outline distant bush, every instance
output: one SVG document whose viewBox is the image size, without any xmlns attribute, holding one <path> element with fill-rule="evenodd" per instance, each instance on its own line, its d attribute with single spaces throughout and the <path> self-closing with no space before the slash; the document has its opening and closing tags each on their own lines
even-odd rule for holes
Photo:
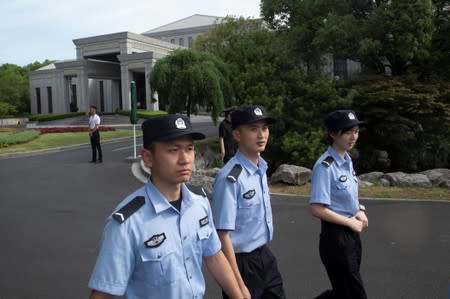
<svg viewBox="0 0 450 299">
<path fill-rule="evenodd" d="M 15 132 L 4 132 L 0 133 L 0 148 L 3 147 L 7 147 L 10 145 L 29 142 L 30 141 L 38 137 L 38 136 L 42 133 L 36 130 L 27 130 L 29 131 Z"/>
<path fill-rule="evenodd" d="M 168 113 L 165 111 L 160 111 L 162 110 L 157 111 L 153 111 L 141 110 L 139 108 L 137 112 L 138 118 L 143 118 L 145 119 L 158 116 L 166 115 Z M 118 113 L 121 115 L 127 116 L 129 117 L 131 112 L 130 110 L 120 110 Z"/>
<path fill-rule="evenodd" d="M 78 132 L 88 132 L 88 127 L 78 126 L 76 127 L 60 127 L 42 128 L 34 129 L 40 132 L 41 134 L 56 133 Z M 115 127 L 105 126 L 100 126 L 99 129 L 101 131 L 115 131 Z"/>
<path fill-rule="evenodd" d="M 35 115 L 29 116 L 29 120 L 32 121 L 37 121 L 41 122 L 57 120 L 62 119 L 69 118 L 77 116 L 85 115 L 87 113 L 83 112 L 69 112 L 71 113 L 57 114 L 39 115 Z"/>
</svg>

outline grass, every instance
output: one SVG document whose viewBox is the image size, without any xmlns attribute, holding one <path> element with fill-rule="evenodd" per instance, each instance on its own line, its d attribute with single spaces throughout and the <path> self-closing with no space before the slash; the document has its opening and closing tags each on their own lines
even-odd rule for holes
<svg viewBox="0 0 450 299">
<path fill-rule="evenodd" d="M 11 145 L 16 144 L 28 142 L 36 138 L 40 135 L 40 132 L 35 130 L 30 130 L 28 131 L 16 132 L 12 131 L 8 132 L 0 132 L 0 148 L 3 147 L 7 147 Z"/>
<path fill-rule="evenodd" d="M 450 190 L 445 188 L 436 187 L 428 188 L 410 187 L 406 188 L 396 187 L 371 186 L 369 187 L 360 187 L 359 192 L 359 197 L 384 198 L 390 198 L 419 199 L 442 200 L 450 200 Z M 279 193 L 292 194 L 303 196 L 310 196 L 310 191 L 311 187 L 309 183 L 302 186 L 298 186 L 279 184 L 274 184 L 270 186 L 271 192 Z"/>
<path fill-rule="evenodd" d="M 89 143 L 89 137 L 87 132 L 67 132 L 69 133 L 64 133 L 42 134 L 36 138 L 26 143 L 11 145 L 5 148 L 0 148 L 0 154 L 18 153 L 41 150 L 73 145 Z M 133 134 L 132 130 L 118 130 L 112 131 L 101 132 L 101 139 L 102 141 L 114 139 L 124 137 L 132 137 Z M 139 134 L 137 131 L 137 137 Z M 7 134 L 5 133 L 0 133 L 1 134 Z"/>
</svg>

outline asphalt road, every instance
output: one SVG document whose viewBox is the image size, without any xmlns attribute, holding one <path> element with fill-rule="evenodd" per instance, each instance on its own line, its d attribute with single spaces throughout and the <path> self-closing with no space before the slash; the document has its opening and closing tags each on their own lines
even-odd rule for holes
<svg viewBox="0 0 450 299">
<path fill-rule="evenodd" d="M 130 163 L 125 159 L 133 153 L 132 141 L 103 145 L 104 164 L 90 164 L 90 147 L 82 146 L 69 150 L 23 157 L 0 159 L 0 235 L 2 239 L 0 250 L 0 299 L 43 298 L 47 299 L 60 298 L 74 299 L 87 298 L 89 292 L 87 284 L 96 256 L 104 219 L 123 198 L 143 184 L 132 175 Z M 369 227 L 362 235 L 363 243 L 363 263 L 361 271 L 370 298 L 388 299 L 393 298 L 418 299 L 449 298 L 450 268 L 450 202 L 409 202 L 373 200 L 365 203 L 368 209 Z M 313 298 L 330 285 L 318 255 L 319 221 L 310 216 L 307 201 L 298 197 L 282 196 L 272 196 L 275 228 L 275 238 L 271 246 L 278 258 L 279 266 L 282 273 L 288 298 Z M 207 274 L 207 293 L 205 298 L 220 298 L 220 292 L 214 281 Z"/>
</svg>

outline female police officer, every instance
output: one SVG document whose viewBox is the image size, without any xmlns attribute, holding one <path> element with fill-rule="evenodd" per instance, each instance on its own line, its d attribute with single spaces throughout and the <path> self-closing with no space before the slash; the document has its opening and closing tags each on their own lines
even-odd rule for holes
<svg viewBox="0 0 450 299">
<path fill-rule="evenodd" d="M 326 269 L 333 289 L 326 291 L 316 298 L 329 298 L 352 299 L 367 298 L 360 273 L 361 253 L 361 242 L 359 234 L 364 229 L 368 227 L 368 220 L 365 213 L 365 208 L 359 204 L 358 195 L 358 183 L 351 159 L 347 151 L 353 148 L 358 138 L 359 132 L 359 125 L 366 122 L 359 121 L 352 110 L 338 110 L 328 114 L 325 119 L 330 146 L 324 154 L 319 158 L 314 166 L 312 177 L 311 211 L 313 216 L 321 219 L 321 230 L 319 250 L 321 259 Z"/>
</svg>

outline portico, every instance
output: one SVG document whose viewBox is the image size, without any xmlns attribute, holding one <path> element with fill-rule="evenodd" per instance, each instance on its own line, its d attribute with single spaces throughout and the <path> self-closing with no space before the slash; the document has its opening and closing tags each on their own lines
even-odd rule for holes
<svg viewBox="0 0 450 299">
<path fill-rule="evenodd" d="M 150 84 L 148 79 L 155 62 L 180 46 L 145 36 L 129 32 L 116 33 L 73 40 L 76 47 L 77 60 L 57 62 L 43 69 L 30 73 L 30 82 L 31 112 L 35 114 L 62 113 L 70 111 L 71 102 L 80 111 L 87 111 L 90 105 L 96 105 L 99 112 L 109 113 L 122 109 L 131 109 L 130 83 L 135 80 L 137 87 L 138 107 L 149 110 L 158 110 L 158 98 L 152 98 Z"/>
</svg>

